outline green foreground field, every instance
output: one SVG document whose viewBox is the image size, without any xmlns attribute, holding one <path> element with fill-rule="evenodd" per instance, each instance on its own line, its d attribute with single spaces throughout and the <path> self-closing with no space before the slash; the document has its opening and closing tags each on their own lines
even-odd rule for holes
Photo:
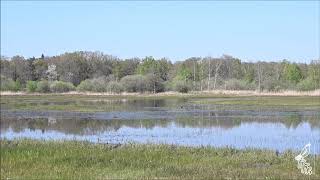
<svg viewBox="0 0 320 180">
<path fill-rule="evenodd" d="M 90 179 L 133 178 L 137 179 L 142 178 L 169 178 L 190 179 L 194 178 L 199 179 L 234 179 L 238 178 L 251 179 L 320 179 L 320 156 L 312 156 L 307 159 L 315 169 L 311 176 L 301 174 L 297 167 L 297 162 L 293 159 L 298 153 L 289 151 L 277 155 L 274 151 L 249 149 L 243 150 L 238 150 L 231 148 L 222 148 L 200 147 L 196 148 L 166 145 L 153 145 L 149 144 L 145 145 L 132 144 L 124 145 L 94 144 L 86 142 L 62 141 L 40 141 L 23 139 L 11 141 L 7 140 L 1 140 L 1 179 L 67 179 Z"/>
</svg>

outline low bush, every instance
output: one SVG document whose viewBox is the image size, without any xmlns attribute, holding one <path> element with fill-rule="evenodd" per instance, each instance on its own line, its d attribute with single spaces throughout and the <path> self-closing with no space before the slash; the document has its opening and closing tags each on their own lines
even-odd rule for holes
<svg viewBox="0 0 320 180">
<path fill-rule="evenodd" d="M 83 92 L 86 91 L 94 91 L 94 85 L 92 81 L 88 79 L 83 81 L 77 86 L 77 91 Z"/>
<path fill-rule="evenodd" d="M 314 81 L 310 78 L 306 78 L 308 79 L 305 79 L 301 81 L 297 84 L 297 90 L 301 91 L 305 91 L 314 90 L 318 87 L 317 86 L 315 83 L 315 81 Z"/>
<path fill-rule="evenodd" d="M 255 89 L 255 85 L 253 83 L 249 83 L 243 80 L 234 79 L 230 79 L 226 81 L 225 89 L 226 88 L 228 90 L 251 90 Z"/>
<path fill-rule="evenodd" d="M 36 92 L 38 92 L 45 93 L 50 92 L 49 82 L 46 80 L 42 80 L 44 81 L 39 81 L 37 84 Z"/>
<path fill-rule="evenodd" d="M 106 77 L 98 77 L 100 78 L 88 79 L 83 81 L 78 85 L 77 90 L 82 92 L 84 91 L 101 92 L 106 92 L 107 90 L 107 84 L 109 81 L 110 80 Z"/>
<path fill-rule="evenodd" d="M 129 75 L 124 77 L 123 77 L 120 82 L 124 88 L 125 91 L 128 92 L 142 92 L 146 91 L 146 84 L 145 86 L 146 78 L 144 76 L 140 75 Z"/>
<path fill-rule="evenodd" d="M 29 92 L 35 92 L 37 88 L 37 82 L 35 81 L 27 81 L 26 88 L 28 93 Z"/>
<path fill-rule="evenodd" d="M 93 91 L 98 92 L 106 92 L 107 90 L 107 84 L 109 81 L 107 78 L 102 76 L 102 77 L 92 79 L 91 81 L 93 85 Z"/>
<path fill-rule="evenodd" d="M 119 93 L 123 92 L 123 87 L 121 83 L 114 81 L 112 81 L 108 83 L 107 86 L 107 91 L 111 93 L 115 93 L 119 94 Z"/>
<path fill-rule="evenodd" d="M 4 77 L 5 76 L 1 76 L 1 91 L 20 91 L 21 89 L 21 85 L 20 81 L 16 80 L 18 81 L 13 81 L 12 79 Z"/>
<path fill-rule="evenodd" d="M 112 81 L 116 81 L 116 77 L 112 74 L 109 75 L 105 77 L 104 76 L 104 80 L 108 83 Z"/>
<path fill-rule="evenodd" d="M 174 90 L 179 92 L 182 93 L 188 93 L 191 88 L 190 87 L 188 83 L 184 81 L 175 81 L 173 87 L 174 85 Z"/>
<path fill-rule="evenodd" d="M 280 81 L 273 80 L 269 79 L 271 80 L 265 80 L 261 86 L 262 91 L 263 90 L 275 92 L 279 92 L 282 88 L 281 85 L 282 87 L 281 83 L 278 82 Z M 252 89 L 247 88 L 250 90 Z"/>
<path fill-rule="evenodd" d="M 163 83 L 164 87 L 164 91 L 174 91 L 174 84 L 170 81 L 166 81 Z"/>
<path fill-rule="evenodd" d="M 58 81 L 54 81 L 54 82 L 50 84 L 50 91 L 53 92 L 66 92 L 75 90 L 75 88 L 73 84 L 68 82 Z"/>
<path fill-rule="evenodd" d="M 159 77 L 155 76 L 157 75 L 152 74 L 148 74 L 144 76 L 145 78 L 144 84 L 146 88 L 146 91 L 157 93 L 159 92 L 163 92 L 165 89 L 163 80 Z"/>
</svg>

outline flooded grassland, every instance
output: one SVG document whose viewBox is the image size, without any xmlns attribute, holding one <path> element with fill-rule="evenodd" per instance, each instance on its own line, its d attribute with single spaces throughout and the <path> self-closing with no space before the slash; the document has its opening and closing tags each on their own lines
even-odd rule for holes
<svg viewBox="0 0 320 180">
<path fill-rule="evenodd" d="M 84 140 L 103 143 L 126 143 L 130 142 L 164 144 L 184 145 L 189 146 L 207 146 L 222 147 L 229 146 L 237 148 L 263 148 L 280 151 L 289 150 L 299 150 L 305 144 L 309 142 L 316 145 L 313 153 L 320 154 L 319 142 L 320 138 L 320 102 L 319 97 L 233 97 L 229 96 L 221 97 L 174 97 L 142 98 L 126 97 L 122 98 L 116 97 L 72 96 L 1 96 L 1 137 L 9 139 L 20 138 L 43 139 L 61 139 Z"/>
<path fill-rule="evenodd" d="M 299 97 L 231 96 L 153 97 L 124 97 L 68 95 L 32 96 L 1 96 L 1 137 L 6 157 L 0 160 L 8 163 L 9 159 L 13 161 L 18 155 L 19 148 L 29 149 L 34 153 L 40 151 L 31 148 L 39 144 L 45 149 L 54 146 L 60 147 L 69 143 L 78 152 L 77 148 L 83 148 L 83 141 L 90 142 L 86 146 L 92 147 L 92 150 L 119 144 L 125 148 L 112 153 L 125 155 L 124 151 L 133 152 L 136 147 L 138 152 L 145 155 L 140 161 L 162 161 L 170 163 L 169 159 L 156 159 L 157 154 L 166 157 L 170 153 L 175 161 L 171 168 L 179 168 L 171 173 L 165 173 L 160 169 L 167 167 L 148 162 L 145 168 L 142 162 L 136 171 L 130 171 L 129 166 L 132 157 L 128 155 L 128 160 L 122 160 L 129 164 L 113 164 L 122 168 L 128 168 L 127 177 L 180 177 L 184 174 L 188 177 L 199 176 L 203 168 L 191 173 L 190 169 L 198 169 L 190 163 L 192 158 L 198 158 L 200 163 L 206 164 L 210 162 L 216 165 L 209 166 L 217 171 L 206 175 L 215 175 L 219 177 L 229 177 L 224 175 L 223 164 L 228 162 L 210 160 L 211 153 L 223 154 L 231 149 L 232 153 L 226 153 L 225 157 L 231 162 L 232 158 L 237 159 L 236 163 L 248 164 L 244 166 L 255 169 L 257 174 L 250 171 L 244 171 L 240 174 L 240 169 L 231 172 L 230 177 L 240 177 L 248 178 L 259 177 L 259 166 L 269 166 L 264 175 L 274 177 L 291 177 L 289 173 L 301 178 L 294 160 L 294 155 L 298 153 L 305 144 L 311 143 L 310 152 L 315 164 L 319 164 L 320 144 L 320 96 Z M 249 152 L 255 154 L 260 152 L 263 157 L 246 161 Z M 126 173 L 113 169 L 110 164 L 106 178 L 113 172 Z M 189 163 L 181 164 L 184 154 L 186 159 L 191 158 Z M 91 155 L 93 159 L 104 161 L 108 159 L 95 157 Z M 274 169 L 281 166 L 283 169 L 283 173 Z M 50 140 L 70 140 L 65 142 L 54 142 Z M 260 164 L 253 167 L 249 167 L 249 163 Z M 8 173 L 7 166 L 0 170 Z M 158 154 L 159 147 L 164 154 Z M 83 159 L 87 161 L 93 161 L 96 167 L 95 160 Z M 230 167 L 240 165 L 231 163 Z M 147 153 L 142 149 L 151 149 Z M 272 176 L 271 170 L 277 173 Z M 12 146 L 11 142 L 15 142 L 16 146 Z M 10 148 L 15 151 L 7 152 Z M 170 148 L 176 149 L 171 153 Z M 209 158 L 208 162 L 204 162 L 206 158 Z M 320 173 L 319 168 L 314 171 Z M 30 140 L 18 140 L 26 138 Z M 72 177 L 65 174 L 66 177 Z"/>
</svg>

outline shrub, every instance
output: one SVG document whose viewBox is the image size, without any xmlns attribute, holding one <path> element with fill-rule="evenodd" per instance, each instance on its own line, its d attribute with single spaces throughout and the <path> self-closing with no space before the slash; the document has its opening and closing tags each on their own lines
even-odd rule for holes
<svg viewBox="0 0 320 180">
<path fill-rule="evenodd" d="M 188 82 L 182 81 L 177 81 L 175 82 L 174 83 L 174 90 L 179 92 L 182 93 L 188 93 L 190 89 L 190 86 L 186 83 Z"/>
<path fill-rule="evenodd" d="M 21 84 L 19 80 L 15 81 L 12 80 L 12 79 L 4 77 L 5 76 L 1 76 L 1 91 L 17 91 L 21 90 Z"/>
<path fill-rule="evenodd" d="M 163 83 L 164 87 L 164 91 L 173 91 L 174 89 L 174 84 L 170 81 L 166 81 Z"/>
<path fill-rule="evenodd" d="M 83 81 L 78 85 L 77 90 L 80 91 L 90 91 L 99 92 L 103 92 L 107 91 L 107 87 L 106 86 L 107 82 L 107 78 L 105 77 L 98 77 L 100 78 L 88 79 Z"/>
<path fill-rule="evenodd" d="M 13 91 L 18 91 L 22 90 L 22 86 L 19 80 L 17 80 L 14 82 L 14 86 Z"/>
<path fill-rule="evenodd" d="M 68 82 L 59 81 L 55 81 L 51 84 L 50 85 L 50 91 L 53 92 L 66 92 L 70 91 L 75 90 L 75 88 L 73 84 Z"/>
<path fill-rule="evenodd" d="M 281 81 L 280 79 L 277 83 L 278 85 L 276 86 L 279 86 L 278 89 L 285 90 L 292 90 L 296 89 L 297 85 L 293 83 L 283 79 Z"/>
<path fill-rule="evenodd" d="M 107 83 L 112 81 L 116 81 L 116 79 L 114 75 L 112 74 L 111 74 L 107 76 L 106 75 L 105 80 Z"/>
<path fill-rule="evenodd" d="M 144 85 L 145 83 L 146 91 L 153 92 L 163 92 L 165 88 L 164 85 L 163 80 L 159 77 L 155 76 L 157 75 L 152 74 L 148 74 L 144 76 L 145 78 Z"/>
<path fill-rule="evenodd" d="M 123 85 L 122 87 L 121 83 L 114 81 L 112 81 L 108 83 L 107 86 L 107 90 L 112 93 L 118 93 L 118 94 L 122 92 L 123 90 Z"/>
<path fill-rule="evenodd" d="M 2 80 L 1 78 L 1 91 L 11 91 L 12 87 L 14 87 L 14 81 L 12 80 Z"/>
<path fill-rule="evenodd" d="M 226 86 L 225 86 L 227 90 L 253 90 L 255 87 L 253 83 L 249 83 L 243 80 L 234 79 L 230 79 L 226 81 Z"/>
<path fill-rule="evenodd" d="M 265 80 L 261 86 L 263 90 L 264 89 L 268 91 L 279 92 L 281 89 L 281 85 L 277 80 L 273 79 L 268 79 L 270 80 Z"/>
<path fill-rule="evenodd" d="M 28 92 L 35 92 L 37 88 L 37 82 L 35 81 L 27 81 L 26 87 Z"/>
<path fill-rule="evenodd" d="M 17 80 L 14 82 L 14 86 L 12 90 L 13 91 L 18 91 L 22 89 L 22 86 L 19 80 Z"/>
<path fill-rule="evenodd" d="M 145 84 L 146 78 L 144 76 L 140 75 L 129 75 L 124 77 L 123 77 L 120 82 L 124 88 L 125 91 L 130 92 L 144 92 L 146 90 L 146 86 Z"/>
<path fill-rule="evenodd" d="M 91 80 L 91 81 L 93 85 L 93 91 L 98 92 L 105 92 L 107 91 L 107 87 L 108 79 L 105 77 L 98 77 L 100 78 L 95 78 Z"/>
<path fill-rule="evenodd" d="M 305 79 L 301 81 L 297 84 L 297 89 L 301 91 L 306 91 L 313 90 L 317 88 L 316 83 L 310 78 L 306 78 L 308 79 Z"/>
<path fill-rule="evenodd" d="M 45 80 L 41 81 L 40 80 L 37 84 L 36 92 L 38 92 L 45 93 L 50 92 L 49 82 Z"/>
<path fill-rule="evenodd" d="M 94 91 L 94 85 L 92 81 L 87 79 L 87 80 L 82 81 L 77 87 L 77 91 L 83 92 L 84 91 Z"/>
</svg>

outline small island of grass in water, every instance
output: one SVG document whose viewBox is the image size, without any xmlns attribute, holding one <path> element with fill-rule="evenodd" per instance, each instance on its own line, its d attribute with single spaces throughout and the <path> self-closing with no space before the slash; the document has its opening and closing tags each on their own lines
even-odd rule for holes
<svg viewBox="0 0 320 180">
<path fill-rule="evenodd" d="M 1 141 L 1 179 L 44 179 L 54 179 L 58 178 L 67 179 L 97 179 L 130 178 L 214 178 L 218 178 L 271 179 L 320 179 L 320 168 L 315 168 L 314 173 L 310 176 L 303 175 L 297 168 L 294 158 L 297 154 L 296 152 L 287 151 L 279 154 L 273 151 L 252 149 L 238 150 L 231 148 L 193 147 L 186 147 L 167 145 L 155 145 L 147 144 L 143 145 L 133 144 L 122 145 L 106 144 L 94 144 L 86 142 L 64 141 L 41 141 L 24 139 L 10 141 L 5 139 Z M 311 165 L 316 167 L 320 167 L 320 156 L 312 156 Z"/>
</svg>

